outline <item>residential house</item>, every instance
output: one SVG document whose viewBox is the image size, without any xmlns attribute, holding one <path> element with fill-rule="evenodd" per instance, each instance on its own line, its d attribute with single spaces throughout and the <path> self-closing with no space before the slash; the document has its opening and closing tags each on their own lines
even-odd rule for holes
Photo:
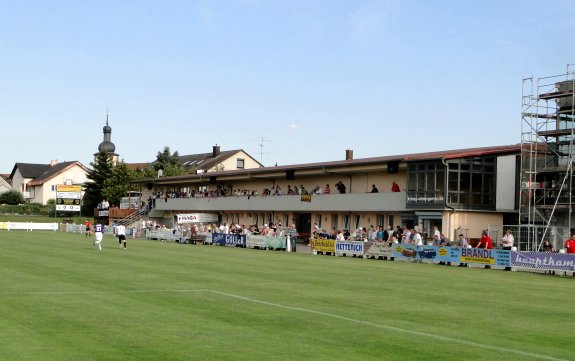
<svg viewBox="0 0 575 361">
<path fill-rule="evenodd" d="M 75 185 L 81 185 L 86 181 L 86 177 L 88 170 L 83 164 L 78 161 L 62 162 L 53 161 L 49 164 L 16 163 L 9 177 L 12 185 L 12 189 L 22 192 L 24 198 L 30 202 L 45 204 L 50 199 L 56 199 L 56 185 L 62 184 Z"/>
</svg>

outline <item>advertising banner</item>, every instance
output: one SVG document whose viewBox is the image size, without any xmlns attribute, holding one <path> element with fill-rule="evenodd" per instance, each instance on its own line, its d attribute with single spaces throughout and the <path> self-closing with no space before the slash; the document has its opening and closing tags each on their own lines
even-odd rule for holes
<svg viewBox="0 0 575 361">
<path fill-rule="evenodd" d="M 234 234 L 212 233 L 212 244 L 223 246 L 238 247 L 246 247 L 246 235 Z"/>
<path fill-rule="evenodd" d="M 434 263 L 445 262 L 453 262 L 455 263 L 460 262 L 460 249 L 452 247 L 427 246 L 421 246 L 417 247 L 414 245 L 407 245 L 399 244 L 393 246 L 393 256 L 395 260 L 410 260 L 425 261 Z"/>
<path fill-rule="evenodd" d="M 56 185 L 56 211 L 67 211 L 80 212 L 81 204 L 81 186 L 73 185 Z"/>
<path fill-rule="evenodd" d="M 460 262 L 465 263 L 474 263 L 487 265 L 491 265 L 501 267 L 510 267 L 510 251 L 506 250 L 490 249 L 466 248 L 460 250 L 461 254 L 460 258 Z"/>
<path fill-rule="evenodd" d="M 393 247 L 388 245 L 388 243 L 384 242 L 366 242 L 364 245 L 365 250 L 364 255 L 367 258 L 385 258 L 389 259 L 393 258 Z"/>
<path fill-rule="evenodd" d="M 356 241 L 336 241 L 336 250 L 335 254 L 338 256 L 350 256 L 354 255 L 363 257 L 364 251 L 364 242 Z"/>
<path fill-rule="evenodd" d="M 335 253 L 336 242 L 335 240 L 327 239 L 311 239 L 311 245 L 312 251 L 320 252 L 325 253 L 329 252 L 330 253 Z"/>
<path fill-rule="evenodd" d="M 247 247 L 252 248 L 257 247 L 261 249 L 286 249 L 287 245 L 287 236 L 277 237 L 272 237 L 257 235 L 248 235 L 246 243 Z"/>
<path fill-rule="evenodd" d="M 190 214 L 177 214 L 177 223 L 218 223 L 218 215 L 209 213 L 192 213 Z"/>
<path fill-rule="evenodd" d="M 549 270 L 554 270 L 575 271 L 575 255 L 558 253 L 523 252 L 511 251 L 511 267 L 532 269 Z"/>
</svg>

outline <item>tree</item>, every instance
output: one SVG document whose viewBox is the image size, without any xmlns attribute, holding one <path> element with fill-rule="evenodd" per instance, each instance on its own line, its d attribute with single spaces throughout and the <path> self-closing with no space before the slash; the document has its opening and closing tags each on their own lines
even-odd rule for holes
<svg viewBox="0 0 575 361">
<path fill-rule="evenodd" d="M 14 205 L 23 204 L 24 202 L 23 194 L 18 191 L 14 190 L 10 190 L 0 194 L 0 204 Z"/>
<path fill-rule="evenodd" d="M 177 150 L 172 154 L 169 147 L 165 146 L 163 151 L 157 153 L 157 160 L 153 164 L 154 169 L 156 172 L 161 169 L 164 176 L 173 176 L 182 175 L 186 174 L 186 170 L 179 162 L 179 156 Z"/>
<path fill-rule="evenodd" d="M 107 199 L 110 204 L 119 205 L 122 197 L 125 197 L 130 188 L 130 181 L 133 180 L 133 172 L 130 171 L 126 164 L 122 161 L 117 163 L 112 169 L 109 178 L 105 179 L 102 193 L 103 197 Z"/>
<path fill-rule="evenodd" d="M 97 204 L 102 201 L 103 197 L 104 183 L 111 175 L 113 166 L 111 157 L 105 152 L 99 152 L 96 156 L 94 162 L 90 163 L 91 168 L 87 173 L 87 179 L 90 180 L 85 183 L 85 191 L 83 199 L 83 214 L 92 214 L 94 208 L 96 208 Z"/>
</svg>

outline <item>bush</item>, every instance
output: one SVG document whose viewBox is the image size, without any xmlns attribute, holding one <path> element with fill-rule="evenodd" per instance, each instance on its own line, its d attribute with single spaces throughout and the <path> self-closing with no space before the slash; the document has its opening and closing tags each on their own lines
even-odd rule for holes
<svg viewBox="0 0 575 361">
<path fill-rule="evenodd" d="M 11 190 L 0 194 L 0 204 L 15 205 L 21 204 L 24 203 L 24 199 L 22 193 L 19 192 L 14 190 Z"/>
</svg>

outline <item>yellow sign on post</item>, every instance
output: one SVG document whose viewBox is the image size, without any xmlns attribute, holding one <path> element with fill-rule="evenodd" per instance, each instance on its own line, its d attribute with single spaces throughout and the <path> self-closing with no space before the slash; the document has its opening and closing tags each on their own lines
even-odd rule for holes
<svg viewBox="0 0 575 361">
<path fill-rule="evenodd" d="M 81 190 L 82 190 L 80 185 L 56 185 L 56 211 L 68 211 L 79 212 L 81 207 Z"/>
</svg>

